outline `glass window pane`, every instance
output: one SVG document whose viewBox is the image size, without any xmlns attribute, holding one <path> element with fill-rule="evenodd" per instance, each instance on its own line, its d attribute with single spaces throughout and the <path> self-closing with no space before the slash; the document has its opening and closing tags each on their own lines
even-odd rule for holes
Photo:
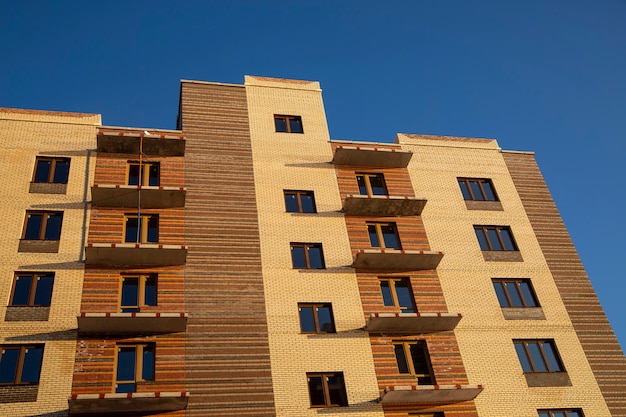
<svg viewBox="0 0 626 417">
<path fill-rule="evenodd" d="M 45 233 L 44 239 L 49 240 L 58 240 L 60 239 L 62 220 L 62 214 L 52 214 L 48 216 Z"/>
<path fill-rule="evenodd" d="M 129 168 L 128 175 L 128 185 L 139 185 L 139 165 L 137 164 L 130 164 L 128 170 Z"/>
<path fill-rule="evenodd" d="M 516 250 L 510 231 L 507 229 L 501 229 L 500 232 L 504 246 L 505 250 L 512 251 Z"/>
<path fill-rule="evenodd" d="M 155 356 L 155 350 L 153 345 L 143 346 L 142 361 L 142 380 L 154 380 Z"/>
<path fill-rule="evenodd" d="M 459 180 L 459 184 L 464 200 L 472 200 L 470 192 L 466 182 L 462 180 Z"/>
<path fill-rule="evenodd" d="M 487 229 L 487 233 L 491 246 L 491 250 L 499 250 L 497 251 L 503 250 L 502 246 L 498 237 L 498 231 L 495 229 L 489 228 L 491 229 Z"/>
<path fill-rule="evenodd" d="M 55 169 L 53 181 L 55 183 L 68 183 L 69 165 L 69 161 L 57 161 L 55 165 Z"/>
<path fill-rule="evenodd" d="M 524 372 L 532 372 L 532 368 L 530 364 L 530 362 L 526 354 L 523 343 L 522 342 L 519 342 L 515 343 L 515 348 L 521 365 Z"/>
<path fill-rule="evenodd" d="M 495 201 L 497 200 L 493 189 L 490 181 L 485 181 L 482 183 L 483 191 L 484 191 L 486 196 L 486 200 L 491 201 Z"/>
<path fill-rule="evenodd" d="M 412 295 L 407 281 L 396 281 L 395 284 L 396 294 L 401 312 L 406 313 L 414 313 L 415 311 Z"/>
<path fill-rule="evenodd" d="M 294 268 L 306 268 L 305 251 L 303 246 L 292 246 L 291 248 L 292 262 Z"/>
<path fill-rule="evenodd" d="M 147 232 L 147 242 L 153 243 L 157 243 L 158 241 L 158 216 L 149 216 L 147 222 L 148 229 Z"/>
<path fill-rule="evenodd" d="M 505 285 L 512 303 L 512 307 L 523 307 L 523 304 L 515 282 L 505 282 Z"/>
<path fill-rule="evenodd" d="M 136 372 L 136 349 L 133 345 L 128 347 L 118 347 L 118 357 L 116 381 L 134 381 Z"/>
<path fill-rule="evenodd" d="M 144 305 L 149 306 L 157 306 L 157 278 L 153 276 L 146 278 L 145 282 L 144 295 Z"/>
<path fill-rule="evenodd" d="M 381 226 L 381 232 L 382 232 L 385 245 L 385 249 L 386 248 L 400 249 L 400 244 L 396 234 L 395 227 L 388 225 L 384 226 Z"/>
<path fill-rule="evenodd" d="M 476 228 L 475 231 L 476 236 L 479 242 L 479 247 L 480 245 L 481 250 L 490 250 L 486 237 L 482 228 Z"/>
<path fill-rule="evenodd" d="M 116 393 L 134 393 L 136 390 L 136 385 L 133 381 L 132 383 L 128 383 L 116 384 Z"/>
<path fill-rule="evenodd" d="M 298 212 L 299 210 L 297 199 L 297 197 L 295 193 L 285 193 L 284 196 L 285 200 L 286 210 L 288 212 Z"/>
<path fill-rule="evenodd" d="M 347 399 L 342 376 L 337 375 L 327 377 L 327 381 L 330 400 L 331 405 L 347 405 Z"/>
<path fill-rule="evenodd" d="M 310 268 L 319 269 L 323 268 L 324 267 L 323 263 L 321 247 L 317 246 L 312 246 L 307 248 L 308 252 Z"/>
<path fill-rule="evenodd" d="M 569 416 L 567 417 L 582 417 L 582 414 L 578 411 L 569 411 Z"/>
<path fill-rule="evenodd" d="M 484 200 L 484 198 L 480 187 L 480 183 L 477 181 L 469 181 L 474 200 L 480 201 Z"/>
<path fill-rule="evenodd" d="M 33 276 L 25 275 L 16 277 L 13 297 L 11 305 L 18 306 L 24 306 L 28 305 L 29 299 L 32 280 Z"/>
<path fill-rule="evenodd" d="M 539 347 L 538 343 L 528 343 L 527 346 L 531 357 L 535 372 L 544 372 L 548 371 L 546 364 L 541 353 L 540 347 Z"/>
<path fill-rule="evenodd" d="M 370 183 L 373 195 L 387 195 L 387 191 L 385 185 L 384 180 L 382 176 L 373 176 L 368 179 L 370 179 Z"/>
<path fill-rule="evenodd" d="M 549 412 L 539 412 L 538 417 L 550 417 L 548 413 Z"/>
<path fill-rule="evenodd" d="M 301 331 L 305 333 L 314 333 L 316 329 L 315 328 L 313 307 L 307 306 L 309 307 L 300 307 L 299 310 L 300 317 Z"/>
<path fill-rule="evenodd" d="M 158 164 L 153 164 L 149 166 L 149 174 L 148 172 L 149 177 L 148 180 L 149 186 L 159 186 L 160 184 L 160 165 Z"/>
<path fill-rule="evenodd" d="M 429 370 L 428 362 L 425 351 L 425 346 L 421 343 L 413 343 L 409 345 L 414 368 L 416 374 L 426 375 L 430 373 Z"/>
<path fill-rule="evenodd" d="M 36 168 L 34 182 L 39 183 L 44 182 L 48 182 L 51 165 L 52 162 L 49 160 L 38 160 L 36 164 Z"/>
<path fill-rule="evenodd" d="M 312 406 L 322 406 L 326 405 L 324 395 L 322 376 L 312 376 L 308 378 L 309 390 L 310 398 Z"/>
<path fill-rule="evenodd" d="M 410 371 L 407 360 L 404 350 L 404 346 L 399 344 L 394 346 L 394 350 L 396 358 L 399 373 L 404 374 L 410 373 Z"/>
<path fill-rule="evenodd" d="M 123 312 L 136 312 L 140 309 L 138 309 L 139 278 L 123 278 L 122 284 L 121 305 L 123 308 Z"/>
<path fill-rule="evenodd" d="M 286 121 L 284 118 L 275 118 L 275 124 L 276 132 L 287 132 L 287 128 Z"/>
<path fill-rule="evenodd" d="M 25 234 L 25 239 L 31 239 L 35 240 L 40 238 L 40 234 L 41 230 L 43 215 L 39 214 L 29 214 L 28 216 L 26 229 Z"/>
<path fill-rule="evenodd" d="M 501 307 L 509 307 L 509 304 L 503 287 L 502 282 L 493 282 L 494 287 L 499 303 Z"/>
<path fill-rule="evenodd" d="M 312 194 L 300 194 L 301 208 L 302 206 L 302 212 L 309 213 L 313 213 L 317 210 L 315 210 L 314 199 Z"/>
<path fill-rule="evenodd" d="M 372 247 L 380 247 L 380 243 L 377 232 L 377 229 L 375 225 L 368 225 L 368 230 L 370 241 Z"/>
<path fill-rule="evenodd" d="M 136 242 L 138 241 L 138 237 L 137 235 L 139 231 L 138 228 L 138 220 L 137 218 L 133 218 L 132 217 L 126 219 L 126 227 L 125 242 Z"/>
<path fill-rule="evenodd" d="M 380 284 L 381 291 L 385 307 L 386 306 L 393 306 L 393 300 L 389 283 L 388 281 L 381 281 Z"/>
<path fill-rule="evenodd" d="M 358 188 L 359 186 L 359 191 L 360 195 L 367 195 L 368 193 L 366 184 L 364 176 L 360 175 L 359 175 L 355 178 L 357 178 Z"/>
<path fill-rule="evenodd" d="M 2 349 L 2 355 L 0 358 L 0 383 L 11 383 L 15 382 L 16 373 L 18 360 L 19 356 L 19 348 L 15 349 Z"/>
<path fill-rule="evenodd" d="M 43 347 L 33 347 L 25 349 L 24 361 L 22 367 L 22 372 L 20 382 L 25 383 L 35 383 L 39 382 L 40 373 L 43 355 Z"/>
<path fill-rule="evenodd" d="M 289 120 L 290 128 L 290 132 L 293 133 L 302 133 L 302 126 L 300 118 L 290 118 Z"/>
<path fill-rule="evenodd" d="M 537 305 L 534 295 L 532 292 L 529 282 L 523 281 L 518 283 L 521 290 L 523 297 L 525 303 L 527 307 L 536 307 Z"/>
<path fill-rule="evenodd" d="M 322 332 L 331 333 L 335 332 L 332 315 L 332 311 L 330 306 L 322 306 L 317 308 L 318 321 L 320 330 Z"/>
<path fill-rule="evenodd" d="M 550 371 L 555 372 L 559 372 L 563 370 L 557 358 L 557 356 L 552 343 L 548 342 L 543 342 L 543 350 L 549 366 L 550 367 Z"/>
<path fill-rule="evenodd" d="M 49 306 L 51 301 L 52 292 L 54 279 L 54 275 L 46 275 L 38 277 L 34 300 L 34 306 Z"/>
<path fill-rule="evenodd" d="M 566 413 L 565 412 L 557 411 L 556 412 L 552 412 L 552 417 L 566 417 Z"/>
</svg>

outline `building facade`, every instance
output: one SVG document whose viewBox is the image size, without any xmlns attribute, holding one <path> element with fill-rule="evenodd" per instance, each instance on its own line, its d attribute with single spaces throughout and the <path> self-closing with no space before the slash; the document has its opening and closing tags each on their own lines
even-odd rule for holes
<svg viewBox="0 0 626 417">
<path fill-rule="evenodd" d="M 596 297 L 531 152 L 502 151 L 495 140 L 398 134 L 394 143 L 367 143 L 330 140 L 319 82 L 247 76 L 243 85 L 182 80 L 177 130 L 103 126 L 99 115 L 1 109 L 0 114 L 1 176 L 13 198 L 2 201 L 4 239 L 1 289 L 6 298 L 0 367 L 0 413 L 9 416 L 39 415 L 282 416 L 479 417 L 524 416 L 581 417 L 626 416 L 626 360 Z"/>
</svg>

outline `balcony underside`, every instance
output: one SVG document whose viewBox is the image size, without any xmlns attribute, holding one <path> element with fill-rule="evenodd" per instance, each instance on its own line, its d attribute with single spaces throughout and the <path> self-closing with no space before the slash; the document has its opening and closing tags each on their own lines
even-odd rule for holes
<svg viewBox="0 0 626 417">
<path fill-rule="evenodd" d="M 118 153 L 138 155 L 140 150 L 140 135 L 130 133 L 126 133 L 122 135 L 113 132 L 109 133 L 100 133 L 97 138 L 97 152 Z M 144 155 L 159 156 L 184 156 L 185 152 L 185 140 L 173 135 L 155 135 L 151 136 L 143 136 L 142 151 Z"/>
<path fill-rule="evenodd" d="M 92 204 L 99 207 L 117 207 L 121 208 L 136 207 L 141 203 L 141 208 L 166 208 L 185 207 L 186 190 L 184 188 L 168 187 L 156 187 L 119 185 L 100 185 L 96 184 L 91 188 Z"/>
<path fill-rule="evenodd" d="M 135 413 L 160 412 L 182 410 L 187 408 L 189 392 L 151 392 L 149 393 L 134 393 L 128 394 L 124 393 L 88 394 L 73 395 L 68 399 L 69 407 L 70 415 L 97 414 Z"/>
<path fill-rule="evenodd" d="M 416 251 L 367 249 L 361 250 L 357 253 L 352 266 L 356 269 L 387 270 L 406 271 L 436 269 L 443 256 L 442 252 L 422 251 Z"/>
<path fill-rule="evenodd" d="M 483 389 L 482 385 L 448 385 L 444 386 L 432 385 L 426 385 L 424 386 L 405 386 L 387 387 L 381 396 L 380 402 L 384 405 L 408 405 L 449 404 L 472 400 L 477 397 Z"/>
<path fill-rule="evenodd" d="M 182 332 L 186 331 L 187 318 L 187 314 L 183 313 L 82 313 L 78 318 L 78 333 L 97 334 L 156 334 Z"/>
<path fill-rule="evenodd" d="M 349 195 L 345 198 L 343 210 L 345 215 L 364 216 L 416 216 L 420 215 L 426 203 L 426 200 L 409 197 L 383 196 Z"/>
<path fill-rule="evenodd" d="M 113 244 L 100 244 L 94 243 L 88 245 L 85 249 L 86 264 L 91 265 L 118 266 L 165 266 L 184 265 L 186 261 L 187 247 L 183 245 L 140 244 L 129 243 Z"/>
<path fill-rule="evenodd" d="M 335 150 L 334 156 L 332 162 L 338 165 L 361 166 L 391 168 L 406 168 L 412 156 L 412 152 L 397 150 L 386 148 L 366 147 L 356 146 L 338 146 Z"/>
<path fill-rule="evenodd" d="M 367 324 L 366 329 L 371 333 L 398 334 L 419 334 L 453 330 L 462 318 L 461 314 L 443 313 L 378 313 L 376 314 L 371 314 Z"/>
</svg>

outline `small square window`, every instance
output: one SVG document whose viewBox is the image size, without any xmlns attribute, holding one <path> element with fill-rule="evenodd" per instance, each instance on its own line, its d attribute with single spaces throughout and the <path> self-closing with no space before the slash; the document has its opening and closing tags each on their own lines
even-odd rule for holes
<svg viewBox="0 0 626 417">
<path fill-rule="evenodd" d="M 385 307 L 386 306 L 399 308 L 401 313 L 416 313 L 417 311 L 414 301 L 414 299 L 409 279 L 405 278 L 380 278 L 380 287 Z"/>
<path fill-rule="evenodd" d="M 274 115 L 274 117 L 276 132 L 297 133 L 303 133 L 302 121 L 300 116 L 282 115 Z"/>
<path fill-rule="evenodd" d="M 63 217 L 63 212 L 39 211 L 26 211 L 26 222 L 23 232 L 22 239 L 27 240 L 59 240 L 60 236 Z"/>
<path fill-rule="evenodd" d="M 508 226 L 474 226 L 475 233 L 482 251 L 519 251 L 513 237 L 511 230 Z"/>
<path fill-rule="evenodd" d="M 145 162 L 141 163 L 141 170 L 139 161 L 129 161 L 127 168 L 127 184 L 130 185 L 153 186 L 160 186 L 160 164 L 157 162 Z"/>
<path fill-rule="evenodd" d="M 366 195 L 370 196 L 377 195 L 388 195 L 388 193 L 385 182 L 384 175 L 382 174 L 362 173 L 358 173 L 356 177 L 360 195 Z"/>
<path fill-rule="evenodd" d="M 564 370 L 553 340 L 536 340 L 514 340 L 514 345 L 524 373 L 564 372 Z"/>
<path fill-rule="evenodd" d="M 418 341 L 414 342 L 395 342 L 393 343 L 399 374 L 409 374 L 415 376 L 418 385 L 434 385 L 435 381 L 425 341 Z"/>
<path fill-rule="evenodd" d="M 322 246 L 320 243 L 290 243 L 291 250 L 292 262 L 293 268 L 300 269 L 324 269 L 325 267 Z"/>
<path fill-rule="evenodd" d="M 67 184 L 69 174 L 70 158 L 64 158 L 42 157 L 36 157 L 36 164 L 33 179 L 33 183 L 48 183 Z"/>
<path fill-rule="evenodd" d="M 286 208 L 286 212 L 305 213 L 316 213 L 316 208 L 314 196 L 313 191 L 302 191 L 284 190 L 284 196 Z"/>
<path fill-rule="evenodd" d="M 147 275 L 125 276 L 121 277 L 120 309 L 121 313 L 136 312 L 140 312 L 142 307 L 153 306 L 157 306 L 157 274 Z"/>
<path fill-rule="evenodd" d="M 25 273 L 19 272 L 15 274 L 9 306 L 15 307 L 20 306 L 36 307 L 43 306 L 50 306 L 54 281 L 54 273 Z"/>
<path fill-rule="evenodd" d="M 511 278 L 509 279 L 493 279 L 492 281 L 499 302 L 501 307 L 512 307 L 521 308 L 540 307 L 529 279 L 523 279 Z"/>
<path fill-rule="evenodd" d="M 158 243 L 159 225 L 159 216 L 155 214 L 143 215 L 139 218 L 135 215 L 125 215 L 125 242 L 148 243 Z"/>
<path fill-rule="evenodd" d="M 498 198 L 492 183 L 491 179 L 463 178 L 458 178 L 458 181 L 464 200 L 477 201 L 498 201 Z"/>
<path fill-rule="evenodd" d="M 581 409 L 545 409 L 541 410 L 538 410 L 538 417 L 584 417 L 583 413 Z"/>
<path fill-rule="evenodd" d="M 130 345 L 117 345 L 117 366 L 115 388 L 115 393 L 131 393 L 136 392 L 137 383 L 145 381 L 153 381 L 155 378 L 155 345 L 151 343 L 150 344 Z"/>
<path fill-rule="evenodd" d="M 392 249 L 401 249 L 400 240 L 397 231 L 396 223 L 367 223 L 368 231 L 371 245 L 373 248 Z"/>
<path fill-rule="evenodd" d="M 335 333 L 335 328 L 331 303 L 298 303 L 301 329 L 302 333 Z"/>
<path fill-rule="evenodd" d="M 43 356 L 44 345 L 6 345 L 0 346 L 1 351 L 0 364 L 0 385 L 38 384 L 39 381 Z"/>
<path fill-rule="evenodd" d="M 339 372 L 330 372 L 328 373 L 307 373 L 308 384 L 311 407 L 316 408 L 344 406 L 348 406 L 347 396 L 345 386 L 343 373 Z"/>
</svg>

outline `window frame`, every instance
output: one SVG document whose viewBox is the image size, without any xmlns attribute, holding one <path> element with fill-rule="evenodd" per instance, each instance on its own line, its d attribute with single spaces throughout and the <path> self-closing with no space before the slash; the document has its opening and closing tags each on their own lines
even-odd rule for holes
<svg viewBox="0 0 626 417">
<path fill-rule="evenodd" d="M 533 287 L 530 279 L 524 278 L 492 278 L 492 282 L 499 304 L 501 308 L 536 308 L 541 307 Z M 514 305 L 508 286 L 504 285 L 506 283 L 513 283 L 517 292 L 518 298 L 523 302 L 521 306 Z M 527 284 L 532 301 L 535 305 L 529 305 L 529 300 L 526 300 L 525 294 L 520 285 L 523 283 Z M 502 305 L 497 289 L 495 287 L 496 284 L 500 284 L 508 305 Z"/>
<path fill-rule="evenodd" d="M 123 238 L 124 243 L 135 243 L 146 244 L 144 243 L 153 244 L 159 242 L 160 222 L 159 214 L 142 214 L 139 216 L 136 214 L 124 214 L 124 229 Z M 140 238 L 138 243 L 137 240 L 137 235 L 132 241 L 128 240 L 128 219 L 139 219 L 138 224 L 139 231 L 138 232 Z M 148 241 L 149 229 L 149 223 L 151 219 L 156 219 L 156 234 L 157 236 L 156 241 Z"/>
<path fill-rule="evenodd" d="M 478 241 L 480 249 L 483 251 L 506 252 L 518 252 L 519 248 L 516 242 L 514 237 L 510 226 L 481 225 L 473 225 L 476 237 Z M 498 239 L 501 249 L 494 249 L 494 246 L 489 237 L 488 230 L 495 230 L 497 234 Z M 507 232 L 510 238 L 511 243 L 513 248 L 507 250 L 505 242 L 502 236 L 503 231 Z M 480 237 L 478 235 L 479 230 L 481 232 L 485 242 L 487 243 L 488 248 L 483 248 Z"/>
<path fill-rule="evenodd" d="M 304 190 L 283 190 L 283 196 L 284 196 L 286 212 L 291 213 L 306 213 L 304 214 L 313 213 L 317 213 L 317 210 L 315 200 L 314 191 Z M 298 211 L 290 211 L 287 202 L 286 197 L 289 195 L 296 195 L 296 200 L 298 207 Z M 313 211 L 304 211 L 302 202 L 301 197 L 310 196 L 312 201 Z"/>
<path fill-rule="evenodd" d="M 377 173 L 357 172 L 356 175 L 357 185 L 359 189 L 359 194 L 369 196 L 389 196 L 388 188 L 387 187 L 384 174 L 382 173 Z M 372 190 L 371 178 L 380 178 L 382 181 L 382 185 L 384 190 L 384 194 L 374 194 Z M 361 186 L 359 183 L 359 177 L 363 177 L 363 180 L 366 191 L 366 195 L 361 192 Z"/>
<path fill-rule="evenodd" d="M 578 408 L 570 408 L 564 409 L 538 409 L 537 412 L 539 417 L 542 417 L 542 413 L 548 417 L 555 417 L 554 413 L 563 413 L 567 417 L 584 417 L 582 409 Z M 569 413 L 576 413 L 576 415 L 572 414 Z"/>
<path fill-rule="evenodd" d="M 67 184 L 69 180 L 69 172 L 70 168 L 71 158 L 62 157 L 36 156 L 35 165 L 32 178 L 32 183 L 46 184 Z M 41 162 L 46 162 L 49 161 L 50 165 L 48 172 L 48 177 L 46 181 L 37 181 L 36 178 L 40 161 Z M 66 163 L 68 164 L 67 175 L 64 179 L 64 181 L 55 181 L 56 165 L 59 163 Z"/>
<path fill-rule="evenodd" d="M 417 313 L 418 311 L 415 301 L 415 298 L 412 290 L 412 286 L 409 277 L 379 277 L 379 286 L 383 300 L 383 304 L 387 307 L 394 307 L 400 310 L 401 313 Z M 407 284 L 406 286 L 408 289 L 412 305 L 410 309 L 413 311 L 406 311 L 410 308 L 401 306 L 400 303 L 396 288 L 396 282 L 402 282 Z M 385 298 L 383 294 L 382 287 L 383 282 L 387 282 L 390 293 L 392 299 L 393 305 L 389 305 L 385 304 Z"/>
<path fill-rule="evenodd" d="M 302 120 L 301 116 L 292 115 L 278 114 L 274 114 L 274 119 L 275 131 L 278 133 L 290 133 L 303 134 L 304 132 Z M 292 119 L 294 121 L 299 121 L 300 131 L 292 131 L 291 123 Z M 277 120 L 282 120 L 285 124 L 285 130 L 278 130 Z"/>
<path fill-rule="evenodd" d="M 152 161 L 141 161 L 141 167 L 139 170 L 140 162 L 135 160 L 128 160 L 126 168 L 126 184 L 132 186 L 143 186 L 141 187 L 150 186 L 160 186 L 161 172 L 160 162 Z M 130 175 L 131 167 L 138 167 L 138 184 L 130 184 Z M 158 167 L 158 174 L 156 178 L 158 184 L 150 184 L 151 172 L 151 167 Z"/>
<path fill-rule="evenodd" d="M 465 201 L 484 201 L 488 202 L 499 201 L 499 198 L 494 186 L 492 180 L 487 178 L 480 178 L 458 177 L 457 180 L 462 193 L 462 195 Z M 477 183 L 481 194 L 482 199 L 476 198 L 473 188 L 471 186 L 472 181 L 473 182 Z M 484 185 L 485 183 L 489 184 L 492 193 L 494 197 L 493 199 L 488 198 L 488 194 L 489 193 L 485 192 Z M 463 191 L 462 182 L 465 186 L 465 189 L 468 191 L 470 198 L 468 199 Z"/>
<path fill-rule="evenodd" d="M 292 267 L 295 269 L 326 269 L 325 263 L 322 245 L 321 243 L 290 242 L 290 252 L 292 259 Z M 294 247 L 300 248 L 301 246 L 304 250 L 305 266 L 303 267 L 296 267 L 294 262 L 293 253 Z M 312 248 L 319 248 L 320 256 L 321 267 L 312 267 L 310 262 L 309 249 Z"/>
<path fill-rule="evenodd" d="M 393 341 L 392 344 L 397 367 L 399 375 L 409 375 L 416 378 L 417 385 L 436 385 L 436 381 L 429 353 L 427 342 L 424 340 L 412 340 L 410 341 Z M 415 369 L 415 364 L 411 352 L 411 346 L 419 346 L 421 347 L 425 358 L 425 363 L 429 373 L 425 374 L 421 373 L 418 374 Z M 400 372 L 400 365 L 398 361 L 396 346 L 401 346 L 404 357 L 404 360 L 407 365 L 409 372 Z M 420 382 L 420 378 L 428 379 L 427 383 Z"/>
<path fill-rule="evenodd" d="M 126 312 L 141 312 L 142 308 L 158 306 L 158 274 L 122 274 L 120 277 L 118 302 L 119 311 L 123 313 Z M 131 305 L 122 305 L 124 288 L 124 281 L 127 279 L 138 279 L 137 300 L 137 305 L 129 306 Z M 154 279 L 155 295 L 154 304 L 146 304 L 146 282 L 151 279 Z M 123 310 L 136 309 L 136 311 L 125 311 Z"/>
<path fill-rule="evenodd" d="M 334 315 L 331 303 L 298 303 L 298 307 L 300 323 L 300 329 L 302 334 L 323 334 L 336 333 L 336 328 L 334 319 Z M 312 311 L 313 320 L 315 329 L 312 331 L 304 331 L 303 326 L 301 312 L 303 308 L 310 308 Z M 318 311 L 319 307 L 328 308 L 330 316 L 330 320 L 332 328 L 331 330 L 324 330 L 320 325 L 320 321 Z"/>
<path fill-rule="evenodd" d="M 0 382 L 0 386 L 25 385 L 35 385 L 39 384 L 41 376 L 41 371 L 43 366 L 44 352 L 44 344 L 6 345 L 0 345 L 0 370 L 1 368 L 1 360 L 5 350 L 19 350 L 17 361 L 15 365 L 15 370 L 13 380 L 12 382 Z M 41 358 L 39 366 L 39 371 L 37 375 L 37 381 L 33 382 L 22 382 L 21 380 L 23 376 L 24 364 L 26 359 L 27 349 L 41 349 Z"/>
<path fill-rule="evenodd" d="M 121 384 L 127 385 L 134 384 L 134 390 L 129 392 L 137 392 L 137 384 L 143 382 L 156 380 L 156 343 L 119 343 L 115 345 L 115 367 L 113 389 L 115 393 L 127 393 L 130 391 L 118 391 L 118 386 Z M 133 380 L 122 380 L 118 379 L 118 375 L 120 368 L 119 354 L 121 348 L 134 348 L 135 352 L 134 363 L 135 368 Z M 149 348 L 153 351 L 153 363 L 151 364 L 152 370 L 152 379 L 143 379 L 144 364 L 143 357 L 144 350 Z"/>
<path fill-rule="evenodd" d="M 561 359 L 555 343 L 553 339 L 514 339 L 513 341 L 516 353 L 524 374 L 544 374 L 566 372 L 565 368 Z M 539 370 L 530 351 L 528 346 L 532 344 L 537 346 L 543 362 L 543 364 L 546 369 L 545 371 Z M 551 361 L 547 356 L 543 346 L 544 343 L 549 344 L 554 355 L 553 359 L 556 363 L 559 369 L 551 369 Z M 524 363 L 520 357 L 520 353 L 517 347 L 521 345 L 524 350 L 526 362 L 530 365 L 531 371 L 524 370 Z"/>
<path fill-rule="evenodd" d="M 307 372 L 306 374 L 311 408 L 320 408 L 343 407 L 349 406 L 345 380 L 343 372 Z M 335 377 L 340 380 L 343 397 L 346 401 L 338 404 L 332 403 L 328 381 L 328 377 Z M 313 404 L 311 392 L 311 378 L 321 378 L 324 398 L 324 405 L 317 404 Z"/>
<path fill-rule="evenodd" d="M 48 307 L 51 305 L 51 301 L 54 288 L 55 272 L 15 272 L 14 274 L 10 296 L 8 307 Z M 14 304 L 15 293 L 18 277 L 30 276 L 31 280 L 29 290 L 28 300 L 27 304 Z M 52 286 L 51 284 L 48 304 L 35 304 L 35 297 L 37 293 L 37 287 L 41 277 L 48 277 L 52 276 Z"/>
<path fill-rule="evenodd" d="M 369 241 L 372 248 L 387 250 L 402 250 L 402 246 L 397 227 L 397 224 L 394 222 L 366 222 L 368 234 Z M 384 238 L 384 234 L 381 228 L 386 226 L 391 227 L 394 233 L 397 243 L 398 247 L 396 248 L 390 247 L 389 249 L 386 245 Z M 374 246 L 371 237 L 370 227 L 375 227 L 376 233 L 380 246 Z"/>
<path fill-rule="evenodd" d="M 61 236 L 63 223 L 64 212 L 62 211 L 29 210 L 27 210 L 21 240 L 46 241 L 59 241 Z M 26 235 L 30 218 L 35 215 L 41 215 L 42 217 L 39 233 L 38 232 L 39 237 L 35 239 L 27 238 Z M 48 226 L 48 220 L 53 216 L 60 216 L 60 224 L 59 229 L 58 238 L 54 239 L 46 239 L 46 233 Z"/>
</svg>

